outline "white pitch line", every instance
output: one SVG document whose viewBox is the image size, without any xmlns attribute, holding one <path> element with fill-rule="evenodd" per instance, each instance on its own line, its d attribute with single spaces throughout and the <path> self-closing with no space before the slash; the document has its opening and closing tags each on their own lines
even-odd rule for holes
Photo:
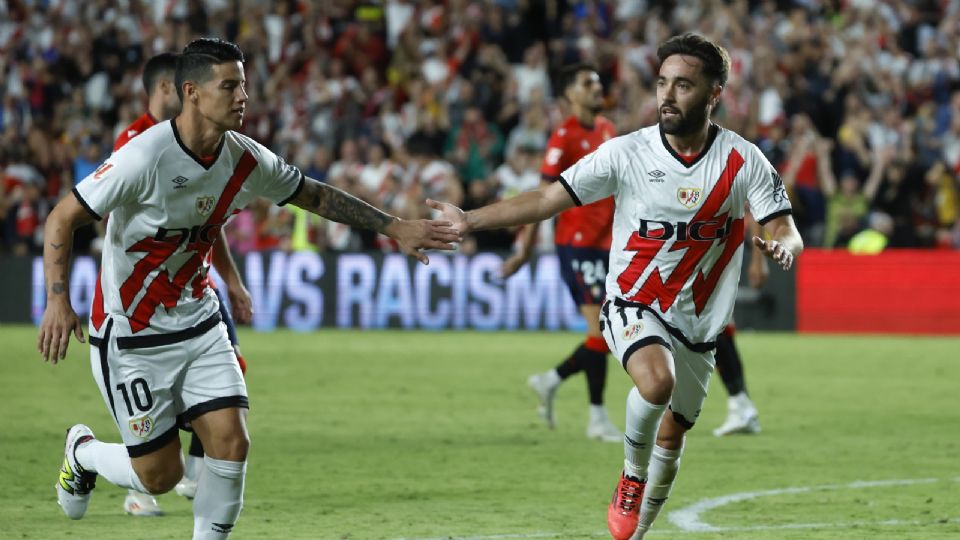
<svg viewBox="0 0 960 540">
<path fill-rule="evenodd" d="M 860 521 L 825 523 L 808 523 L 746 526 L 714 526 L 700 520 L 699 514 L 725 505 L 767 496 L 845 489 L 857 489 L 934 483 L 940 480 L 933 478 L 918 479 L 887 480 L 875 481 L 856 481 L 845 484 L 833 484 L 803 487 L 796 487 L 738 493 L 702 500 L 684 508 L 669 513 L 668 519 L 681 530 L 651 530 L 646 536 L 652 536 L 701 533 L 706 532 L 743 532 L 769 530 L 842 529 L 869 526 L 919 526 L 943 524 L 960 524 L 960 517 L 936 520 L 902 520 L 896 519 L 876 521 Z M 562 538 L 571 534 L 564 532 L 537 532 L 533 533 L 510 533 L 486 535 L 425 537 L 415 538 L 398 538 L 394 540 L 526 540 L 552 538 Z M 610 534 L 606 530 L 592 533 L 581 533 L 576 536 L 606 537 Z M 960 482 L 960 476 L 949 480 L 955 482 Z"/>
<path fill-rule="evenodd" d="M 749 526 L 729 526 L 717 527 L 709 531 L 683 530 L 671 530 L 655 529 L 648 532 L 646 536 L 655 536 L 699 534 L 713 532 L 745 532 L 771 530 L 837 529 L 846 529 L 859 528 L 867 526 L 922 526 L 948 524 L 960 524 L 960 517 L 946 519 L 922 521 L 918 520 L 903 520 L 859 521 L 828 523 L 811 523 Z M 571 533 L 555 532 L 539 532 L 537 533 L 527 533 L 466 536 L 448 536 L 425 538 L 399 538 L 394 540 L 519 540 L 568 537 Z M 608 537 L 609 533 L 605 530 L 591 533 L 578 533 L 576 537 Z"/>
<path fill-rule="evenodd" d="M 736 503 L 761 497 L 803 493 L 813 491 L 821 491 L 847 489 L 862 489 L 867 488 L 936 483 L 938 479 L 932 478 L 920 479 L 891 480 L 877 481 L 856 481 L 846 484 L 836 484 L 802 487 L 795 487 L 738 493 L 702 500 L 684 508 L 668 513 L 668 520 L 682 530 L 696 532 L 707 532 L 727 530 L 726 528 L 714 526 L 701 520 L 700 514 L 732 503 Z"/>
</svg>

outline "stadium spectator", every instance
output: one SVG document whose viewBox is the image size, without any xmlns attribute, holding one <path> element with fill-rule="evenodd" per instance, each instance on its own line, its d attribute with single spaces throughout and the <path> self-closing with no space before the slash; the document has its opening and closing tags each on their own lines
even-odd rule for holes
<svg viewBox="0 0 960 540">
<path fill-rule="evenodd" d="M 238 0 L 199 3 L 178 1 L 147 4 L 17 3 L 3 19 L 0 65 L 0 131 L 4 149 L 26 141 L 27 160 L 47 179 L 44 199 L 70 188 L 77 175 L 63 166 L 79 158 L 92 163 L 105 157 L 91 148 L 113 138 L 139 108 L 139 74 L 146 57 L 179 47 L 203 33 L 234 39 L 248 51 L 248 91 L 253 98 L 244 131 L 275 147 L 289 161 L 303 165 L 318 146 L 334 152 L 348 139 L 384 140 L 392 148 L 402 148 L 413 132 L 427 132 L 442 145 L 465 111 L 473 106 L 506 137 L 533 106 L 545 109 L 544 136 L 565 118 L 554 102 L 553 82 L 562 64 L 593 59 L 608 90 L 606 110 L 621 133 L 656 123 L 653 93 L 657 42 L 693 26 L 731 51 L 731 78 L 715 120 L 763 146 L 780 124 L 803 113 L 822 136 L 833 141 L 832 170 L 838 179 L 848 172 L 862 181 L 869 175 L 877 145 L 894 144 L 915 186 L 938 159 L 955 172 L 960 168 L 960 125 L 950 128 L 960 114 L 960 63 L 952 52 L 960 48 L 960 37 L 953 27 L 960 13 L 953 3 L 708 2 L 681 0 L 672 3 L 558 0 L 550 3 L 480 0 L 453 2 L 394 0 L 380 4 L 349 0 L 334 2 L 257 2 Z M 816 195 L 797 209 L 804 230 L 823 230 L 826 216 Z M 892 245 L 931 245 L 928 232 L 902 233 L 909 220 L 899 223 Z M 808 158 L 796 180 L 804 198 L 815 188 Z M 483 169 L 493 172 L 506 158 L 507 153 L 485 156 Z M 796 148 L 792 132 L 773 144 Z M 459 180 L 464 183 L 487 176 L 468 171 Z"/>
</svg>

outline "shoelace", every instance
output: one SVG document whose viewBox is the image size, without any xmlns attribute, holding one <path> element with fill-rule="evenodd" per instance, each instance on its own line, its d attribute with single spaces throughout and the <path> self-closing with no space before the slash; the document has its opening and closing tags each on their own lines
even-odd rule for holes
<svg viewBox="0 0 960 540">
<path fill-rule="evenodd" d="M 625 514 L 633 513 L 640 502 L 643 484 L 624 478 L 619 485 L 619 497 L 618 505 L 621 512 Z"/>
</svg>

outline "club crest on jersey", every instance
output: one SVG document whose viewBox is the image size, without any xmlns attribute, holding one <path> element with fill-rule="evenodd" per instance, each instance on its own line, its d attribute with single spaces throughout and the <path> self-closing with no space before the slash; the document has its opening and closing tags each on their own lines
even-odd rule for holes
<svg viewBox="0 0 960 540">
<path fill-rule="evenodd" d="M 691 209 L 699 203 L 703 189 L 697 188 L 678 188 L 677 194 L 678 200 L 684 206 Z"/>
<path fill-rule="evenodd" d="M 634 323 L 624 328 L 623 333 L 623 339 L 631 341 L 637 339 L 640 335 L 643 328 L 643 321 L 637 321 Z"/>
<path fill-rule="evenodd" d="M 145 417 L 136 418 L 129 420 L 129 429 L 134 435 L 140 438 L 145 438 L 152 433 L 154 426 L 154 420 L 149 416 L 143 416 Z"/>
<path fill-rule="evenodd" d="M 196 208 L 199 214 L 204 217 L 208 216 L 213 210 L 215 206 L 216 201 L 215 197 L 211 196 L 207 196 L 203 197 L 198 197 L 196 200 Z"/>
</svg>

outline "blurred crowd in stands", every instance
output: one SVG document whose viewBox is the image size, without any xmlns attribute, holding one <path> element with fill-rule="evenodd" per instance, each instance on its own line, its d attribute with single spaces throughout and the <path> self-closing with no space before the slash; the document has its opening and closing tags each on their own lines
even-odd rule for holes
<svg viewBox="0 0 960 540">
<path fill-rule="evenodd" d="M 755 142 L 780 171 L 793 199 L 797 222 L 808 246 L 843 248 L 856 233 L 868 228 L 889 238 L 889 247 L 960 248 L 958 185 L 960 155 L 960 3 L 956 0 L 370 0 L 156 0 L 10 0 L 0 3 L 0 218 L 0 253 L 40 252 L 44 217 L 54 203 L 106 159 L 118 132 L 146 110 L 140 75 L 145 59 L 163 51 L 178 51 L 196 36 L 218 36 L 238 43 L 245 53 L 249 96 L 244 131 L 311 175 L 403 217 L 424 215 L 427 196 L 471 207 L 536 187 L 548 134 L 567 114 L 554 80 L 562 65 L 587 61 L 597 66 L 607 93 L 605 114 L 622 134 L 655 123 L 656 47 L 663 40 L 682 31 L 697 31 L 726 45 L 732 57 L 732 73 L 714 120 Z M 394 248 L 383 238 L 262 202 L 237 216 L 227 230 L 235 253 L 264 249 L 358 250 Z M 509 249 L 514 238 L 510 232 L 493 232 L 474 238 L 467 249 Z M 88 231 L 76 251 L 96 250 L 96 233 Z"/>
</svg>

